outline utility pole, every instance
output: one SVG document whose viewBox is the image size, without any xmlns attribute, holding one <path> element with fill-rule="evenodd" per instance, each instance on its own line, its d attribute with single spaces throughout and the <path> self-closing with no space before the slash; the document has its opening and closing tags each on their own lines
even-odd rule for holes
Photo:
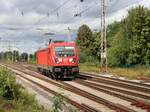
<svg viewBox="0 0 150 112">
<path fill-rule="evenodd" d="M 68 26 L 68 41 L 71 41 L 71 35 L 70 32 L 71 30 Z"/>
<path fill-rule="evenodd" d="M 8 40 L 8 51 L 7 49 L 8 53 L 6 55 L 8 62 L 10 60 L 10 56 L 11 56 L 12 59 L 12 57 L 10 53 L 11 51 L 11 42 L 12 41 Z"/>
<path fill-rule="evenodd" d="M 3 54 L 1 53 L 1 60 L 3 60 Z M 1 49 L 1 37 L 0 37 L 0 49 Z M 0 51 L 0 52 L 2 52 Z"/>
<path fill-rule="evenodd" d="M 15 59 L 16 61 L 16 51 L 14 50 L 13 52 L 13 48 L 15 48 L 16 44 L 16 42 L 20 42 L 18 41 L 5 40 L 1 40 L 1 37 L 0 39 L 0 44 L 4 43 L 4 47 L 8 48 L 7 49 L 6 58 L 7 60 L 11 60 L 13 62 Z"/>
<path fill-rule="evenodd" d="M 100 61 L 101 65 L 100 71 L 103 72 L 107 72 L 107 48 L 106 33 L 106 21 L 105 23 L 106 17 L 106 0 L 101 0 L 101 44 L 100 48 L 102 48 L 100 50 L 101 62 Z"/>
</svg>

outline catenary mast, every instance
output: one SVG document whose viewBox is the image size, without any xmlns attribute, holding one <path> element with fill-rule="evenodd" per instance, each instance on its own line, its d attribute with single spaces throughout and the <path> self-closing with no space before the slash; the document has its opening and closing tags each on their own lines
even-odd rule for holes
<svg viewBox="0 0 150 112">
<path fill-rule="evenodd" d="M 101 62 L 100 61 L 101 65 L 100 71 L 105 72 L 107 72 L 107 48 L 106 33 L 106 0 L 101 0 L 101 44 L 100 49 L 101 47 L 100 51 L 100 54 L 101 58 L 100 56 L 101 60 L 100 58 Z"/>
</svg>

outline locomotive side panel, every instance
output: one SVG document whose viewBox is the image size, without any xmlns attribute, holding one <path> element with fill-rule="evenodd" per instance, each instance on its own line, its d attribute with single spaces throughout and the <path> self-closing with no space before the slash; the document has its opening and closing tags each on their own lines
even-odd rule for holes
<svg viewBox="0 0 150 112">
<path fill-rule="evenodd" d="M 53 47 L 51 46 L 47 48 L 49 49 L 48 53 L 48 67 L 50 67 L 54 66 L 55 62 L 54 54 Z"/>
<path fill-rule="evenodd" d="M 48 65 L 48 57 L 49 53 L 48 55 L 48 49 L 46 49 L 38 51 L 38 56 L 37 54 L 38 59 L 36 60 L 38 60 L 38 64 L 41 66 L 47 67 Z"/>
</svg>

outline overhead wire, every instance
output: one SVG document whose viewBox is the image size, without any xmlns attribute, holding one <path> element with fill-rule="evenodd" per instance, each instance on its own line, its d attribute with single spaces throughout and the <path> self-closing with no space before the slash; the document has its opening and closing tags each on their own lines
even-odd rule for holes
<svg viewBox="0 0 150 112">
<path fill-rule="evenodd" d="M 79 12 L 80 14 L 81 12 L 81 14 L 86 12 L 94 7 L 95 8 L 94 6 L 96 5 L 96 6 L 100 5 L 98 4 L 94 1 L 93 3 L 95 3 L 85 9 Z M 73 20 L 77 18 L 77 17 L 76 17 L 73 15 L 74 16 L 65 21 L 60 22 L 62 23 L 66 23 L 74 21 Z M 78 4 L 73 5 L 76 6 Z M 80 18 L 78 18 L 78 19 L 79 19 Z"/>
<path fill-rule="evenodd" d="M 48 14 L 48 15 L 52 14 L 57 11 L 69 2 L 72 0 L 67 0 L 53 10 Z M 34 23 L 34 25 L 39 23 L 40 22 L 44 19 L 47 18 L 47 15 L 41 18 L 37 21 Z"/>
<path fill-rule="evenodd" d="M 81 14 L 87 12 L 89 10 L 94 7 L 95 8 L 94 6 L 95 6 L 95 4 L 93 4 L 93 5 L 92 5 L 89 7 L 85 9 L 78 13 Z M 97 6 L 101 4 L 96 4 L 96 7 Z M 94 3 L 96 3 L 95 1 Z"/>
<path fill-rule="evenodd" d="M 94 8 L 92 7 L 97 8 L 93 6 L 95 6 L 96 5 L 95 4 L 94 4 L 85 9 L 78 13 L 80 14 L 77 16 L 76 17 L 82 17 L 82 14 L 88 11 L 89 10 L 93 9 Z M 84 23 L 90 20 L 88 19 L 86 20 L 81 21 L 79 21 L 83 23 L 83 21 L 85 22 Z M 66 22 L 70 20 L 72 21 L 74 18 L 73 16 L 72 18 L 66 21 Z M 118 0 L 116 0 L 111 4 L 115 4 L 117 1 Z M 101 17 L 99 16 L 94 19 L 95 20 L 96 20 Z M 101 4 L 96 4 L 97 7 L 99 5 Z M 112 0 L 107 1 L 110 2 L 112 2 Z M 110 11 L 110 8 L 109 9 Z M 78 19 L 79 19 L 80 18 L 78 18 Z M 92 18 L 92 20 L 93 20 L 93 19 Z M 81 15 L 81 16 L 80 16 L 80 15 Z"/>
<path fill-rule="evenodd" d="M 84 13 L 93 8 L 93 7 L 96 8 L 96 6 L 101 5 L 96 3 L 97 2 L 93 2 L 94 4 L 90 6 L 85 9 L 84 9 L 78 13 L 79 15 Z M 66 21 L 65 22 L 65 23 L 73 21 L 75 18 L 80 17 L 82 17 L 82 15 L 80 16 L 75 16 L 75 15 L 71 18 L 70 18 Z M 78 19 L 79 19 L 80 18 L 78 18 Z"/>
<path fill-rule="evenodd" d="M 70 1 L 72 0 L 67 0 L 60 5 L 51 11 L 49 14 L 52 13 L 56 12 L 66 4 Z M 94 4 L 83 10 L 78 13 L 81 14 L 82 14 L 86 12 L 94 7 L 95 9 L 95 3 L 97 7 L 98 5 L 100 5 L 95 2 L 93 2 Z M 46 16 L 39 19 L 35 24 L 39 23 L 40 22 L 48 16 L 46 14 Z M 70 19 L 72 22 L 75 18 L 76 17 L 72 17 L 71 20 L 69 17 L 69 20 L 66 21 L 62 21 L 65 22 L 67 23 Z M 38 7 L 35 7 L 31 9 L 36 9 Z M 116 1 L 117 1 L 118 0 L 116 0 Z M 79 18 L 78 17 L 78 19 L 79 19 Z M 96 19 L 97 19 L 97 18 L 96 17 Z"/>
</svg>

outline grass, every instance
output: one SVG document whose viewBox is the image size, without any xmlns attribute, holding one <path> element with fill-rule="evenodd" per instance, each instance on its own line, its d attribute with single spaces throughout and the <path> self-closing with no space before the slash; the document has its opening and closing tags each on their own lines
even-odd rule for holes
<svg viewBox="0 0 150 112">
<path fill-rule="evenodd" d="M 0 112 L 47 112 L 49 111 L 43 108 L 43 107 L 38 105 L 37 103 L 33 102 L 31 103 L 33 104 L 28 105 L 30 104 L 24 104 L 20 102 L 12 100 L 6 100 L 2 98 L 0 98 Z"/>
<path fill-rule="evenodd" d="M 112 68 L 108 68 L 108 72 L 112 73 L 114 76 L 119 76 L 124 77 L 128 79 L 141 79 L 150 80 L 150 67 L 136 66 L 137 67 L 125 68 L 118 67 Z M 100 67 L 97 66 L 93 64 L 89 63 L 81 63 L 80 66 L 80 71 L 83 72 L 99 73 L 100 71 Z"/>
<path fill-rule="evenodd" d="M 111 68 L 108 70 L 116 76 L 120 76 L 125 77 L 129 79 L 138 79 L 138 80 L 142 79 L 146 80 L 150 80 L 150 67 L 136 67 L 132 68 Z"/>
<path fill-rule="evenodd" d="M 35 99 L 35 95 L 32 95 L 27 92 L 22 86 L 16 83 L 15 77 L 14 73 L 13 73 L 7 69 L 2 67 L 0 67 L 0 112 L 50 112 L 50 110 L 48 110 L 44 109 L 44 107 L 38 104 L 37 100 Z"/>
<path fill-rule="evenodd" d="M 87 63 L 80 63 L 79 65 L 81 73 L 82 72 L 86 72 L 99 73 L 100 69 L 99 67 L 94 65 L 95 64 Z"/>
</svg>

